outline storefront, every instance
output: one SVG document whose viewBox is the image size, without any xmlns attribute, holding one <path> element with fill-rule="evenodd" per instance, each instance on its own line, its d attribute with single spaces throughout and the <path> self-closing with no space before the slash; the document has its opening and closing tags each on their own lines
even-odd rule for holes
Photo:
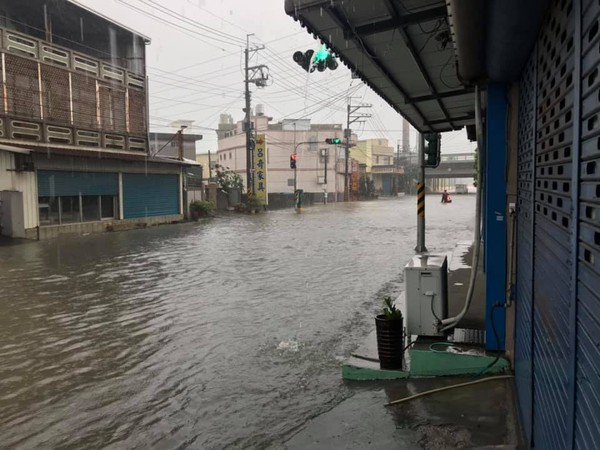
<svg viewBox="0 0 600 450">
<path fill-rule="evenodd" d="M 118 219 L 119 182 L 117 173 L 59 171 L 49 171 L 41 170 L 37 172 L 38 182 L 38 196 L 39 218 L 40 225 L 59 225 L 71 223 L 98 221 L 105 219 Z"/>
</svg>

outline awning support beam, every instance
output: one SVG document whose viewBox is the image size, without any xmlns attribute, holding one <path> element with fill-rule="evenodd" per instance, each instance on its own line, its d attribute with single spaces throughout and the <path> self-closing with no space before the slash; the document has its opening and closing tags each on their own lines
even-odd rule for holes
<svg viewBox="0 0 600 450">
<path fill-rule="evenodd" d="M 416 49 L 412 40 L 403 25 L 399 25 L 398 29 L 405 42 L 411 56 L 418 68 L 432 95 L 436 96 L 435 100 L 437 101 L 438 105 L 444 116 L 452 128 L 454 128 L 454 124 L 452 122 L 448 111 L 442 101 L 439 97 L 436 89 Z M 396 8 L 396 5 L 390 0 L 385 0 L 385 4 L 393 19 L 399 24 L 401 20 L 401 16 Z"/>
<path fill-rule="evenodd" d="M 461 95 L 471 94 L 475 91 L 474 87 L 467 87 L 462 89 L 433 94 L 426 95 L 415 97 L 411 97 L 406 99 L 406 103 L 410 104 L 423 102 L 445 98 L 453 97 Z"/>
<path fill-rule="evenodd" d="M 445 17 L 447 13 L 446 7 L 442 6 L 403 15 L 393 18 L 358 26 L 355 28 L 355 32 L 361 36 L 365 36 L 394 30 L 398 28 L 422 23 Z"/>
<path fill-rule="evenodd" d="M 359 37 L 349 23 L 344 21 L 335 6 L 330 6 L 327 10 L 330 16 L 342 30 L 350 27 L 353 35 L 348 38 L 353 41 L 357 47 L 361 47 L 369 55 L 373 55 L 375 52 L 365 43 Z M 405 100 L 409 98 L 405 91 L 395 79 L 388 70 L 378 59 L 370 58 L 371 62 L 382 72 L 400 93 Z M 413 109 L 416 111 L 423 123 L 426 123 L 425 116 L 417 105 L 412 105 Z"/>
</svg>

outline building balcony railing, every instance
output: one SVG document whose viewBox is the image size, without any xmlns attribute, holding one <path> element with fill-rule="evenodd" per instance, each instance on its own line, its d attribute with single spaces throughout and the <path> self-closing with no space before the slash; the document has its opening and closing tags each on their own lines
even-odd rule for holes
<svg viewBox="0 0 600 450">
<path fill-rule="evenodd" d="M 17 141 L 54 144 L 58 146 L 70 146 L 129 151 L 147 152 L 147 138 L 102 131 L 82 129 L 29 120 L 13 119 L 0 116 L 0 140 L 5 139 Z"/>
<path fill-rule="evenodd" d="M 374 174 L 397 174 L 401 175 L 404 174 L 404 168 L 402 167 L 397 167 L 393 165 L 373 165 L 371 168 L 371 173 Z"/>
<path fill-rule="evenodd" d="M 140 152 L 148 152 L 147 103 L 144 77 L 104 62 L 8 29 L 0 28 L 0 53 L 1 63 L 0 96 L 0 139 L 15 141 L 45 143 L 51 146 L 68 146 Z"/>
<path fill-rule="evenodd" d="M 0 43 L 3 50 L 45 63 L 87 74 L 106 81 L 116 82 L 122 85 L 142 89 L 146 88 L 145 77 L 122 68 L 71 50 L 35 38 L 6 28 L 0 28 Z"/>
</svg>

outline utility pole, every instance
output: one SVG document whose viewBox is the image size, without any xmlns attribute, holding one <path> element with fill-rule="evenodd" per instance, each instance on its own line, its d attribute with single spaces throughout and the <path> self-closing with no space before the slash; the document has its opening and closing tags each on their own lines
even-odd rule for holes
<svg viewBox="0 0 600 450">
<path fill-rule="evenodd" d="M 246 136 L 246 164 L 247 186 L 247 194 L 254 193 L 253 172 L 253 164 L 252 159 L 254 147 L 253 130 L 251 119 L 251 102 L 250 83 L 254 84 L 258 87 L 265 87 L 268 79 L 268 67 L 264 65 L 250 67 L 249 63 L 251 55 L 266 47 L 260 46 L 250 47 L 250 37 L 254 34 L 247 34 L 247 42 L 245 52 L 245 77 L 244 81 L 245 89 L 245 112 L 244 129 Z"/>
<path fill-rule="evenodd" d="M 178 131 L 176 136 L 178 151 L 178 159 L 179 161 L 183 161 L 184 157 L 184 147 L 183 130 L 187 127 L 183 124 Z"/>
<path fill-rule="evenodd" d="M 183 204 L 183 214 L 185 219 L 188 219 L 188 207 L 187 184 L 187 171 L 182 164 L 180 169 L 181 177 L 181 188 Z M 176 134 L 176 138 L 178 151 L 178 160 L 183 162 L 184 158 L 184 141 L 183 132 L 186 126 L 182 124 Z"/>
<path fill-rule="evenodd" d="M 208 154 L 209 170 L 209 183 L 212 182 L 212 169 L 211 158 L 211 154 L 210 150 L 208 150 Z"/>
<path fill-rule="evenodd" d="M 347 127 L 344 133 L 345 137 L 345 167 L 344 190 L 344 201 L 349 202 L 349 166 L 350 144 L 351 130 L 350 128 L 351 124 L 356 123 L 365 122 L 365 118 L 371 118 L 370 114 L 361 113 L 357 114 L 356 112 L 361 108 L 368 108 L 372 106 L 365 104 L 352 106 L 351 101 L 351 97 L 349 97 L 347 107 Z"/>
</svg>

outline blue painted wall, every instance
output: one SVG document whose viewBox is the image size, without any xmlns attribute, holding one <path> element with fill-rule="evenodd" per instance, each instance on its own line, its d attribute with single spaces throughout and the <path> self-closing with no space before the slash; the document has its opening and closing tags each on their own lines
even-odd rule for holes
<svg viewBox="0 0 600 450">
<path fill-rule="evenodd" d="M 488 96 L 486 130 L 487 139 L 484 162 L 484 175 L 485 179 L 484 196 L 484 260 L 486 276 L 486 350 L 505 350 L 505 311 L 503 307 L 493 308 L 494 304 L 505 304 L 506 264 L 506 183 L 505 176 L 506 170 L 507 134 L 507 87 L 503 84 L 492 83 L 488 87 Z M 495 327 L 492 326 L 492 311 L 494 323 Z"/>
</svg>

